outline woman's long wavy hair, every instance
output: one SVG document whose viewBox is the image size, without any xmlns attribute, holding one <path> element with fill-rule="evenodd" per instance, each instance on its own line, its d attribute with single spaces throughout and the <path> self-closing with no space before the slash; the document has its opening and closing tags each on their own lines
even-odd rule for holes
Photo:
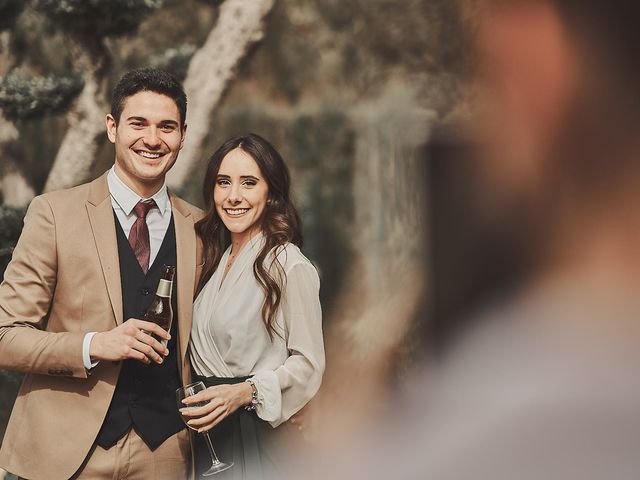
<svg viewBox="0 0 640 480">
<path fill-rule="evenodd" d="M 265 293 L 265 301 L 262 308 L 262 318 L 270 338 L 276 332 L 274 323 L 282 298 L 282 291 L 286 280 L 282 266 L 277 257 L 280 251 L 288 242 L 301 247 L 303 242 L 300 219 L 290 197 L 290 175 L 287 167 L 278 151 L 265 139 L 253 133 L 232 138 L 223 143 L 213 154 L 208 163 L 203 185 L 203 196 L 206 212 L 205 217 L 195 224 L 196 231 L 202 240 L 204 263 L 201 277 L 198 286 L 198 293 L 214 273 L 230 241 L 230 233 L 218 215 L 213 197 L 218 173 L 222 162 L 226 155 L 236 148 L 240 148 L 254 159 L 268 185 L 268 200 L 260 220 L 261 231 L 265 238 L 265 242 L 254 263 L 253 270 L 256 279 Z"/>
</svg>

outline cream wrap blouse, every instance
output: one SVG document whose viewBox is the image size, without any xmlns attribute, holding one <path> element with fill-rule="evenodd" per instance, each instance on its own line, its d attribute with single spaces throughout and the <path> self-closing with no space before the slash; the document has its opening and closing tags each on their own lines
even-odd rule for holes
<svg viewBox="0 0 640 480">
<path fill-rule="evenodd" d="M 259 233 L 243 247 L 223 282 L 222 276 L 229 257 L 231 246 L 225 251 L 217 269 L 195 300 L 190 345 L 190 357 L 196 373 L 205 376 L 230 377 L 251 376 L 258 391 L 257 415 L 275 427 L 286 421 L 309 401 L 319 389 L 325 365 L 321 310 L 319 298 L 319 279 L 316 269 L 295 245 L 289 244 L 278 250 L 278 258 L 284 270 L 285 278 L 280 307 L 274 324 L 277 332 L 271 340 L 264 325 L 261 312 L 265 296 L 253 273 L 253 265 L 264 243 L 264 237 Z M 265 263 L 270 264 L 269 254 Z"/>
</svg>

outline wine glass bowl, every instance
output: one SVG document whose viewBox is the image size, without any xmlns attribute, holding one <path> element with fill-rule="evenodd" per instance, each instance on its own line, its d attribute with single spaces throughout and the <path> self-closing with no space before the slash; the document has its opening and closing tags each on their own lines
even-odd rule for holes
<svg viewBox="0 0 640 480">
<path fill-rule="evenodd" d="M 181 416 L 187 427 L 196 430 L 187 423 L 190 417 L 186 417 L 181 413 L 183 412 L 203 406 L 207 404 L 207 402 L 200 402 L 187 406 L 181 402 L 183 399 L 191 396 L 201 391 L 206 389 L 205 384 L 201 381 L 187 385 L 176 390 L 176 399 Z M 208 470 L 201 475 L 204 476 L 209 476 L 226 470 L 233 466 L 233 462 L 224 463 L 219 460 L 213 448 L 208 432 L 203 432 L 207 446 L 209 450 L 212 464 Z"/>
</svg>

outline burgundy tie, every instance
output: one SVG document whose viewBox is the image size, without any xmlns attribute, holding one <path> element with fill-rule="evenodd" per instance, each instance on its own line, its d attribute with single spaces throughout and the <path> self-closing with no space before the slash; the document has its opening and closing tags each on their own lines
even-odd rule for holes
<svg viewBox="0 0 640 480">
<path fill-rule="evenodd" d="M 155 200 L 149 200 L 144 202 L 139 201 L 133 209 L 137 217 L 130 231 L 128 239 L 137 260 L 145 275 L 149 269 L 150 250 L 149 231 L 146 222 L 146 217 L 150 209 L 156 206 Z"/>
</svg>

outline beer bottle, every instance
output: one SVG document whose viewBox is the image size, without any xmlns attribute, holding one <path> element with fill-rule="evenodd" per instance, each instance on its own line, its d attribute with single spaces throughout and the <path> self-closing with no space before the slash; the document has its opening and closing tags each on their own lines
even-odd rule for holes
<svg viewBox="0 0 640 480">
<path fill-rule="evenodd" d="M 173 278 L 175 273 L 175 266 L 165 265 L 163 269 L 162 277 L 159 282 L 154 300 L 146 311 L 144 316 L 144 320 L 155 323 L 168 332 L 171 328 L 173 314 L 171 300 L 173 282 Z M 153 335 L 153 337 L 165 346 L 167 345 L 167 340 Z"/>
</svg>

